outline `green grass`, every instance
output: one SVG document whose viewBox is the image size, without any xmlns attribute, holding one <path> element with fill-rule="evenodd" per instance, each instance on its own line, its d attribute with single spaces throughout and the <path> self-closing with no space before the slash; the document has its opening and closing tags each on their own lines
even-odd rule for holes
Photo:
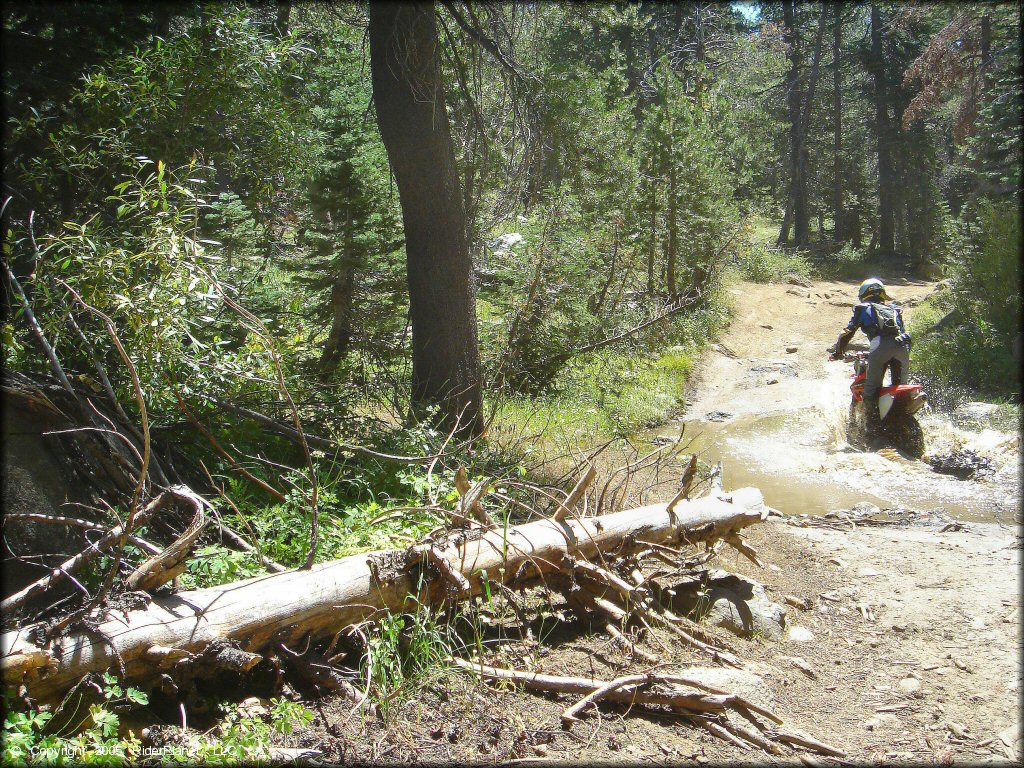
<svg viewBox="0 0 1024 768">
<path fill-rule="evenodd" d="M 651 351 L 632 354 L 622 350 L 605 351 L 570 363 L 559 375 L 551 392 L 533 397 L 520 395 L 503 398 L 497 406 L 497 413 L 489 434 L 499 442 L 512 439 L 515 434 L 534 439 L 525 450 L 537 453 L 572 446 L 586 446 L 615 437 L 625 437 L 664 423 L 683 411 L 688 380 L 697 357 L 704 345 L 714 339 L 727 322 L 728 312 L 723 291 L 718 291 L 710 304 L 710 309 L 695 316 L 677 320 L 673 329 L 658 339 L 648 340 Z"/>
<path fill-rule="evenodd" d="M 804 254 L 796 250 L 779 248 L 777 244 L 779 224 L 761 214 L 752 214 L 746 218 L 743 235 L 733 254 L 730 265 L 744 279 L 761 283 L 779 282 L 792 273 L 808 278 L 811 273 L 811 265 Z"/>
<path fill-rule="evenodd" d="M 751 244 L 739 250 L 734 259 L 733 264 L 743 278 L 754 282 L 763 283 L 781 282 L 787 275 L 794 274 L 809 278 L 812 271 L 811 264 L 803 254 L 794 250 L 786 250 L 770 244 Z"/>
</svg>

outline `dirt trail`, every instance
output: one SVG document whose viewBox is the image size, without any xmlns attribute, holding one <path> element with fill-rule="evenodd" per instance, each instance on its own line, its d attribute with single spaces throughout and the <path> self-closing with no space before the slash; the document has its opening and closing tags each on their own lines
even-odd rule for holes
<svg viewBox="0 0 1024 768">
<path fill-rule="evenodd" d="M 981 482 L 965 482 L 933 472 L 928 463 L 909 461 L 892 451 L 864 453 L 850 449 L 844 441 L 851 369 L 848 364 L 827 361 L 826 350 L 849 320 L 856 295 L 857 282 L 816 281 L 808 288 L 787 284 L 739 284 L 733 288 L 734 318 L 723 341 L 703 360 L 695 395 L 687 410 L 688 430 L 703 433 L 700 444 L 713 460 L 724 459 L 726 486 L 754 485 L 762 489 L 771 505 L 788 512 L 817 514 L 866 500 L 880 505 L 930 510 L 940 506 L 958 519 L 1011 522 L 1019 504 L 1019 436 L 990 430 L 972 431 L 954 427 L 947 416 L 935 413 L 920 414 L 931 454 L 959 445 L 990 457 L 998 469 Z M 913 306 L 936 289 L 935 283 L 897 279 L 886 281 L 894 298 L 905 306 L 905 315 L 912 318 Z M 866 348 L 866 338 L 858 332 L 850 348 Z"/>
<path fill-rule="evenodd" d="M 848 399 L 849 365 L 827 362 L 824 352 L 849 318 L 857 283 L 818 281 L 809 286 L 741 284 L 734 289 L 735 316 L 725 339 L 705 361 L 689 411 L 713 434 L 704 438 L 726 462 L 726 488 L 753 480 L 784 513 L 820 512 L 862 501 L 927 510 L 941 507 L 973 522 L 945 533 L 937 526 L 847 529 L 799 528 L 778 520 L 751 534 L 768 564 L 764 570 L 739 562 L 735 569 L 765 583 L 771 598 L 781 602 L 786 594 L 809 600 L 810 610 L 791 609 L 786 641 L 762 644 L 763 675 L 780 697 L 784 713 L 845 747 L 856 762 L 883 760 L 970 764 L 1020 755 L 1021 598 L 1019 504 L 1019 436 L 957 433 L 956 439 L 992 448 L 1002 465 L 997 475 L 979 483 L 937 476 L 926 463 L 906 461 L 894 453 L 864 454 L 846 450 L 840 428 Z M 893 298 L 911 306 L 936 289 L 933 283 L 891 280 Z M 935 443 L 957 431 L 943 417 L 925 419 L 926 433 Z M 786 664 L 786 657 L 801 657 L 815 672 L 815 678 Z"/>
</svg>

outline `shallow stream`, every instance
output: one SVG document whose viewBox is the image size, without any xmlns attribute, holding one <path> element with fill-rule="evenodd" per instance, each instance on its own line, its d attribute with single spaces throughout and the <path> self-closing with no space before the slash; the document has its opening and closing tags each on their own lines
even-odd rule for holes
<svg viewBox="0 0 1024 768">
<path fill-rule="evenodd" d="M 816 405 L 800 411 L 777 411 L 770 413 L 713 414 L 714 419 L 687 420 L 683 441 L 693 440 L 687 452 L 699 452 L 704 461 L 723 463 L 723 486 L 726 490 L 746 486 L 760 487 L 769 505 L 787 514 L 820 514 L 837 509 L 847 509 L 865 500 L 884 508 L 903 508 L 924 511 L 944 510 L 949 516 L 965 521 L 1011 523 L 1020 516 L 1020 436 L 987 428 L 974 430 L 955 427 L 947 416 L 926 412 L 921 420 L 931 454 L 954 447 L 968 448 L 992 460 L 992 470 L 976 479 L 963 480 L 937 473 L 924 461 L 911 461 L 890 450 L 864 453 L 853 450 L 845 442 L 845 404 L 832 409 Z M 656 429 L 650 438 L 679 436 L 679 423 Z"/>
</svg>

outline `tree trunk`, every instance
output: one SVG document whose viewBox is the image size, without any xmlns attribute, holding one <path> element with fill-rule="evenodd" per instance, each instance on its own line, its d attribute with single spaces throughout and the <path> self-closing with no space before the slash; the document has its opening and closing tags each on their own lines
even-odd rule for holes
<svg viewBox="0 0 1024 768">
<path fill-rule="evenodd" d="M 534 582 L 546 572 L 561 571 L 566 556 L 590 559 L 598 555 L 622 557 L 654 544 L 692 544 L 723 539 L 734 542 L 739 531 L 766 518 L 768 511 L 758 490 L 749 488 L 679 503 L 670 511 L 664 502 L 604 516 L 557 521 L 546 519 L 505 529 L 484 530 L 478 538 L 456 537 L 446 546 L 365 553 L 314 566 L 311 571 L 291 570 L 221 586 L 153 598 L 145 607 L 126 612 L 118 611 L 92 628 L 76 631 L 43 648 L 34 643 L 36 626 L 5 633 L 0 638 L 0 668 L 6 685 L 26 684 L 34 699 L 51 701 L 89 672 L 110 669 L 123 662 L 128 679 L 152 680 L 174 663 L 182 664 L 217 641 L 234 641 L 248 654 L 255 654 L 272 644 L 293 644 L 309 634 L 313 639 L 329 636 L 384 609 L 397 612 L 408 608 L 410 595 L 420 604 L 438 604 L 451 597 L 459 599 L 483 592 L 487 581 L 520 585 Z"/>
<path fill-rule="evenodd" d="M 871 57 L 875 88 L 875 129 L 877 141 L 879 214 L 877 247 L 884 255 L 891 255 L 895 252 L 894 191 L 894 173 L 892 165 L 892 139 L 888 116 L 888 96 L 883 56 L 881 11 L 878 5 L 872 4 L 871 9 Z"/>
<path fill-rule="evenodd" d="M 833 190 L 834 240 L 841 241 L 847 239 L 843 206 L 842 145 L 842 120 L 841 59 L 842 15 L 843 6 L 836 2 L 833 6 L 834 18 L 833 29 L 833 104 L 834 150 L 834 186 Z"/>
<path fill-rule="evenodd" d="M 650 237 L 647 258 L 647 296 L 653 299 L 656 289 L 655 263 L 656 259 L 657 231 L 657 210 L 656 185 L 649 181 L 650 203 L 649 217 Z"/>
<path fill-rule="evenodd" d="M 666 259 L 666 285 L 668 296 L 673 303 L 679 301 L 676 274 L 678 250 L 678 220 L 677 185 L 676 169 L 671 154 L 671 137 L 670 139 L 668 163 L 669 179 L 667 221 L 668 239 Z"/>
<path fill-rule="evenodd" d="M 352 309 L 355 290 L 355 268 L 350 264 L 345 264 L 340 269 L 332 286 L 331 297 L 332 326 L 319 363 L 321 377 L 325 378 L 336 369 L 347 353 L 351 343 L 352 327 Z"/>
<path fill-rule="evenodd" d="M 791 197 L 787 196 L 783 219 L 780 228 L 780 233 L 777 241 L 780 246 L 787 246 L 789 239 L 789 235 L 792 224 L 792 201 Z"/>
<path fill-rule="evenodd" d="M 381 135 L 398 188 L 405 232 L 413 355 L 411 396 L 414 412 L 436 404 L 440 423 L 448 428 L 459 421 L 461 435 L 480 434 L 483 429 L 482 389 L 475 309 L 475 285 L 466 234 L 466 218 L 449 128 L 440 65 L 436 22 L 433 3 L 370 3 L 369 34 L 373 99 Z"/>
<path fill-rule="evenodd" d="M 982 74 L 982 92 L 987 91 L 988 71 L 991 59 L 991 14 L 985 13 L 982 17 L 981 22 L 980 57 L 980 66 Z"/>
<path fill-rule="evenodd" d="M 798 183 L 794 185 L 794 239 L 797 246 L 806 246 L 809 242 L 809 222 L 807 180 L 808 176 L 808 162 L 807 139 L 819 70 L 825 24 L 825 11 L 823 7 L 819 20 L 807 92 L 800 118 L 798 134 L 797 163 L 798 171 L 797 175 Z"/>
<path fill-rule="evenodd" d="M 279 36 L 283 37 L 288 35 L 290 30 L 290 26 L 291 2 L 282 2 L 279 0 L 277 8 L 276 19 L 276 28 Z"/>
<path fill-rule="evenodd" d="M 780 245 L 787 245 L 789 237 L 789 228 L 794 220 L 799 221 L 801 212 L 796 209 L 798 205 L 797 197 L 800 184 L 800 143 L 801 101 L 798 88 L 799 68 L 798 40 L 795 17 L 795 3 L 791 0 L 784 0 L 783 5 L 784 31 L 783 37 L 787 50 L 790 66 L 786 74 L 786 89 L 790 128 L 790 142 L 791 148 L 789 161 L 790 169 L 786 209 L 790 216 L 784 218 L 778 241 Z M 799 234 L 799 222 L 794 228 Z"/>
</svg>

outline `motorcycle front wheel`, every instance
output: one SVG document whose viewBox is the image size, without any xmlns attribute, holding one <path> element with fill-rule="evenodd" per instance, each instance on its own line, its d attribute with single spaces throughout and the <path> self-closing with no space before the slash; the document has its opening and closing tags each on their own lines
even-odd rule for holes
<svg viewBox="0 0 1024 768">
<path fill-rule="evenodd" d="M 884 427 L 887 438 L 891 445 L 907 457 L 919 460 L 925 453 L 925 440 L 923 430 L 914 415 L 906 414 L 902 409 L 898 410 L 894 407 L 894 411 L 889 414 Z"/>
</svg>

